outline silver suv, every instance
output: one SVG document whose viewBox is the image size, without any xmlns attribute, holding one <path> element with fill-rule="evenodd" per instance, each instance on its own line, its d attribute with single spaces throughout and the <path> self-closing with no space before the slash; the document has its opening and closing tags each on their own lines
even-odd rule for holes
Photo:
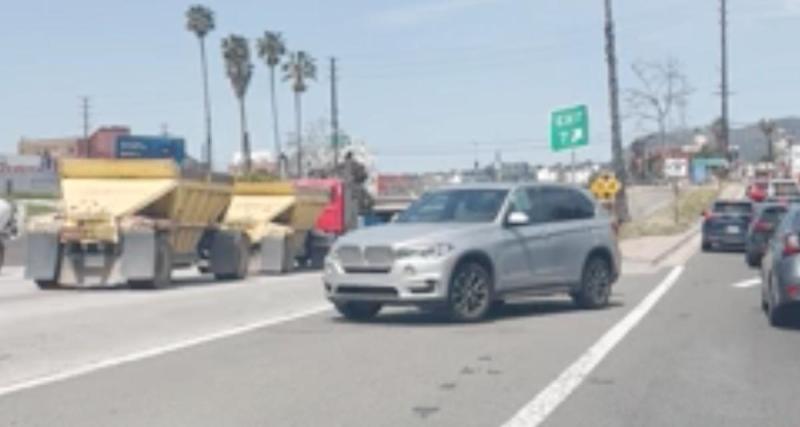
<svg viewBox="0 0 800 427">
<path fill-rule="evenodd" d="M 390 224 L 357 230 L 340 238 L 333 247 L 325 262 L 324 281 L 326 294 L 341 314 L 350 319 L 365 320 L 376 315 L 384 305 L 411 305 L 446 308 L 453 319 L 460 321 L 475 321 L 484 318 L 493 304 L 517 293 L 544 295 L 568 293 L 581 308 L 604 308 L 608 303 L 612 285 L 620 275 L 620 255 L 611 220 L 588 193 L 575 187 L 553 184 L 470 184 L 426 193 Z"/>
</svg>

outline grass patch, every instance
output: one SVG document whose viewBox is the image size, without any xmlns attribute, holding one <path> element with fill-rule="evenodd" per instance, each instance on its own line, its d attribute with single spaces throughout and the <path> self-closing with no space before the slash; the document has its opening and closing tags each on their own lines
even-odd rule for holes
<svg viewBox="0 0 800 427">
<path fill-rule="evenodd" d="M 646 218 L 632 221 L 622 225 L 620 232 L 620 238 L 630 238 L 648 236 L 658 236 L 680 234 L 697 222 L 703 211 L 707 209 L 718 196 L 720 190 L 716 187 L 699 187 L 682 190 L 677 202 L 679 211 L 677 223 L 675 219 L 675 201 Z"/>
</svg>

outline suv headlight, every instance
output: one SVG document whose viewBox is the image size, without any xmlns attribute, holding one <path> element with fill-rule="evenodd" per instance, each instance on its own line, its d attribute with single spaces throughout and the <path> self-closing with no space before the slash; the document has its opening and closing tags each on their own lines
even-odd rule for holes
<svg viewBox="0 0 800 427">
<path fill-rule="evenodd" d="M 445 256 L 454 249 L 453 245 L 446 243 L 436 243 L 438 244 L 423 245 L 417 246 L 401 247 L 395 250 L 395 255 L 398 259 L 415 257 L 422 258 L 439 258 Z"/>
</svg>

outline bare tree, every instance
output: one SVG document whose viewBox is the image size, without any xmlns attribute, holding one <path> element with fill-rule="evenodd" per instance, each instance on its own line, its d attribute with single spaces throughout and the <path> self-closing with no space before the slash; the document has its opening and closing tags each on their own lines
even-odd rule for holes
<svg viewBox="0 0 800 427">
<path fill-rule="evenodd" d="M 666 135 L 672 122 L 674 115 L 682 113 L 688 103 L 689 98 L 693 91 L 679 62 L 673 58 L 668 58 L 662 62 L 637 61 L 631 66 L 640 87 L 626 90 L 626 100 L 629 116 L 638 120 L 638 124 L 643 127 L 649 124 L 656 124 L 660 144 L 663 148 L 666 144 Z"/>
</svg>

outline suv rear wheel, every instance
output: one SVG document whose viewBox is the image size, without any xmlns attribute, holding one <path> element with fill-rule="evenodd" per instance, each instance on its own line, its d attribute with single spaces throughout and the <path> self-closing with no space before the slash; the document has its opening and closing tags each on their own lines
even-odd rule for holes
<svg viewBox="0 0 800 427">
<path fill-rule="evenodd" d="M 467 261 L 461 263 L 456 269 L 451 278 L 448 295 L 448 309 L 450 317 L 455 321 L 464 322 L 472 322 L 481 320 L 485 317 L 492 306 L 493 294 L 493 280 L 489 269 L 481 263 L 476 261 Z"/>
<path fill-rule="evenodd" d="M 579 307 L 587 309 L 597 309 L 606 307 L 609 302 L 611 291 L 611 278 L 612 274 L 610 266 L 608 262 L 604 257 L 598 256 L 592 256 L 585 264 L 582 276 L 581 286 L 579 290 L 571 294 L 572 298 Z"/>
</svg>

